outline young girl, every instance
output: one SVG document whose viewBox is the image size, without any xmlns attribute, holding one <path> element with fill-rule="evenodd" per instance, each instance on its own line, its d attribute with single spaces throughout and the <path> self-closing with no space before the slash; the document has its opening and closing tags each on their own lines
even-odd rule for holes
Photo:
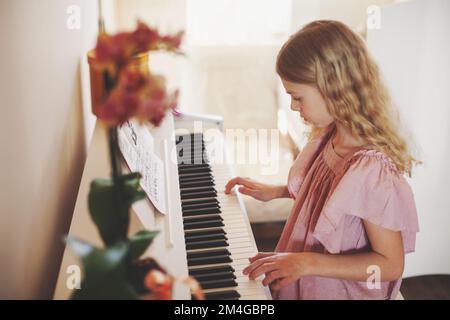
<svg viewBox="0 0 450 320">
<path fill-rule="evenodd" d="M 252 279 L 265 275 L 263 285 L 269 285 L 274 299 L 395 299 L 399 292 L 404 265 L 404 254 L 414 251 L 418 222 L 413 194 L 403 174 L 410 173 L 416 160 L 409 153 L 407 144 L 397 131 L 396 117 L 378 70 L 362 39 L 342 23 L 334 21 L 316 21 L 305 26 L 285 43 L 278 55 L 276 67 L 287 93 L 291 95 L 291 109 L 299 112 L 301 117 L 312 126 L 309 142 L 298 156 L 290 170 L 287 186 L 273 186 L 238 177 L 227 182 L 225 193 L 229 193 L 235 185 L 240 185 L 239 192 L 263 201 L 284 197 L 294 197 L 295 203 L 274 252 L 260 253 L 249 259 L 251 263 L 242 271 Z"/>
</svg>

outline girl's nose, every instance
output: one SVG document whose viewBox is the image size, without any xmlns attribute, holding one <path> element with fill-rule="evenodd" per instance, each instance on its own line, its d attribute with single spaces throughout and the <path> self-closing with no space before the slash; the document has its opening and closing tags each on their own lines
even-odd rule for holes
<svg viewBox="0 0 450 320">
<path fill-rule="evenodd" d="M 301 104 L 299 102 L 293 101 L 291 103 L 291 110 L 300 112 L 301 110 Z"/>
</svg>

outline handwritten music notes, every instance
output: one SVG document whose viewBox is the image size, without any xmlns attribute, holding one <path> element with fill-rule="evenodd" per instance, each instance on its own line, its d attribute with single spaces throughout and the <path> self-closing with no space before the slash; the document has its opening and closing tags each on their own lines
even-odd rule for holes
<svg viewBox="0 0 450 320">
<path fill-rule="evenodd" d="M 135 121 L 130 120 L 124 123 L 119 129 L 119 147 L 129 167 L 132 172 L 140 172 L 142 176 L 140 183 L 142 188 L 158 211 L 164 214 L 166 213 L 165 196 L 164 164 L 160 158 L 154 154 L 154 144 L 152 136 L 145 125 L 140 125 Z"/>
</svg>

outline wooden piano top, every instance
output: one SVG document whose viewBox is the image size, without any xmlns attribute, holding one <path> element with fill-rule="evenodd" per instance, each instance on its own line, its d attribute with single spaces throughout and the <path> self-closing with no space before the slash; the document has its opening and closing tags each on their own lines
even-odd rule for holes
<svg viewBox="0 0 450 320">
<path fill-rule="evenodd" d="M 171 161 L 167 161 L 168 169 L 166 183 L 170 184 L 170 189 L 166 191 L 168 210 L 170 210 L 167 215 L 163 215 L 156 211 L 148 199 L 142 200 L 134 205 L 131 213 L 129 233 L 133 234 L 141 229 L 160 230 L 160 233 L 144 255 L 153 257 L 171 274 L 175 276 L 186 276 L 188 272 L 180 206 L 179 189 L 176 164 Z M 97 246 L 101 246 L 102 242 L 95 226 L 89 215 L 87 200 L 90 183 L 95 178 L 109 176 L 109 163 L 106 131 L 101 123 L 97 122 L 89 149 L 80 185 L 69 231 L 70 235 L 76 236 Z M 54 294 L 54 299 L 69 299 L 72 290 L 67 288 L 66 283 L 69 276 L 66 269 L 71 265 L 78 265 L 82 271 L 81 263 L 66 246 L 63 256 Z M 155 144 L 155 152 L 165 163 L 166 159 L 163 144 L 165 138 L 171 143 L 169 138 L 173 133 L 174 127 L 172 114 L 168 114 L 160 127 L 151 129 Z M 190 299 L 189 289 L 177 283 L 174 288 L 173 299 Z M 172 243 L 169 239 L 170 231 Z"/>
</svg>

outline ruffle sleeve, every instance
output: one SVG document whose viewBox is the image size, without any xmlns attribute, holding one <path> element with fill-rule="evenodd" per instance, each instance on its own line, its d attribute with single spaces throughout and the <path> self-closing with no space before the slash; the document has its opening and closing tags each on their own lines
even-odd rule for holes
<svg viewBox="0 0 450 320">
<path fill-rule="evenodd" d="M 313 236 L 321 242 L 330 253 L 340 253 L 345 232 L 344 227 L 345 215 L 355 216 L 387 229 L 395 231 L 401 231 L 405 253 L 415 251 L 415 240 L 416 234 L 419 230 L 417 213 L 413 193 L 408 183 L 403 175 L 399 174 L 393 162 L 384 154 L 375 150 L 364 150 L 358 152 L 349 160 L 344 174 L 325 204 L 315 227 Z"/>
</svg>

